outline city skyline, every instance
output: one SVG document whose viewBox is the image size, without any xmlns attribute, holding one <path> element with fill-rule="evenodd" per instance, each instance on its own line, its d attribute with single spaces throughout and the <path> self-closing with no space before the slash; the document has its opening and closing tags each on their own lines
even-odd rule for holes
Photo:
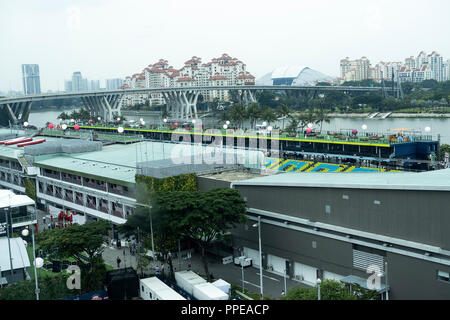
<svg viewBox="0 0 450 320">
<path fill-rule="evenodd" d="M 352 0 L 338 2 L 330 1 L 311 3 L 282 0 L 276 3 L 265 1 L 259 2 L 257 10 L 252 3 L 244 3 L 232 0 L 226 4 L 229 8 L 238 7 L 231 21 L 229 15 L 222 12 L 220 4 L 202 1 L 193 1 L 189 4 L 170 1 L 149 4 L 135 0 L 126 3 L 100 0 L 92 2 L 83 1 L 43 2 L 23 1 L 1 4 L 0 19 L 6 26 L 0 30 L 1 37 L 9 44 L 8 50 L 2 53 L 0 91 L 21 90 L 20 66 L 25 63 L 34 63 L 40 66 L 42 91 L 64 89 L 65 75 L 80 69 L 88 79 L 124 78 L 143 66 L 165 57 L 174 65 L 182 65 L 186 56 L 200 56 L 209 61 L 220 52 L 240 57 L 257 79 L 280 65 L 305 65 L 333 77 L 339 77 L 339 62 L 342 57 L 356 57 L 367 56 L 374 61 L 390 60 L 399 61 L 422 50 L 428 52 L 437 51 L 445 57 L 450 57 L 450 44 L 437 35 L 450 29 L 450 22 L 445 16 L 450 10 L 450 3 L 446 1 L 429 1 L 425 6 L 419 1 L 379 1 L 375 3 L 365 4 Z M 100 27 L 97 16 L 105 16 Z"/>
</svg>

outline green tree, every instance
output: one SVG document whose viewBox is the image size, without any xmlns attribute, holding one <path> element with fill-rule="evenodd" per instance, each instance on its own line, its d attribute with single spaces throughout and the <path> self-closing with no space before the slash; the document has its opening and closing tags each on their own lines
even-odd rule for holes
<svg viewBox="0 0 450 320">
<path fill-rule="evenodd" d="M 260 105 L 257 103 L 252 103 L 248 105 L 246 111 L 246 116 L 245 116 L 250 122 L 251 129 L 254 129 L 255 125 L 257 120 L 261 118 L 261 115 L 262 111 Z"/>
<path fill-rule="evenodd" d="M 320 286 L 320 290 L 321 300 L 376 300 L 380 298 L 376 291 L 365 289 L 356 284 L 352 284 L 352 290 L 346 285 L 338 281 L 332 280 L 323 280 Z M 281 299 L 286 300 L 318 300 L 318 286 L 311 288 L 298 287 L 288 291 L 286 295 Z"/>
<path fill-rule="evenodd" d="M 40 300 L 53 300 L 73 296 L 80 293 L 75 290 L 69 290 L 67 287 L 67 280 L 70 274 L 64 273 L 60 273 L 53 276 L 43 276 L 39 278 Z M 35 289 L 35 281 L 24 280 L 0 289 L 0 300 L 36 300 Z"/>
<path fill-rule="evenodd" d="M 106 221 L 99 221 L 81 225 L 75 224 L 63 229 L 48 229 L 38 234 L 37 239 L 41 248 L 45 251 L 50 252 L 56 257 L 60 259 L 72 258 L 76 260 L 81 270 L 82 274 L 81 278 L 83 291 L 88 292 L 101 288 L 106 272 L 102 257 L 103 247 L 110 228 L 110 223 Z"/>
<path fill-rule="evenodd" d="M 284 130 L 285 126 L 285 118 L 291 115 L 292 111 L 292 110 L 289 106 L 285 104 L 281 104 L 278 108 L 276 112 L 278 116 L 282 118 L 282 130 Z"/>
<path fill-rule="evenodd" d="M 263 108 L 260 115 L 260 119 L 265 121 L 269 124 L 272 122 L 277 120 L 277 116 L 275 112 L 272 108 L 266 107 L 264 108 Z"/>
<path fill-rule="evenodd" d="M 330 123 L 331 120 L 328 115 L 327 112 L 326 113 L 322 107 L 315 112 L 315 116 L 316 120 L 315 122 L 316 124 L 320 124 L 320 132 L 322 132 L 322 126 L 323 122 Z"/>
<path fill-rule="evenodd" d="M 231 105 L 225 114 L 225 116 L 223 120 L 229 120 L 236 124 L 240 128 L 242 128 L 243 123 L 246 118 L 246 111 L 242 103 L 239 103 Z"/>
<path fill-rule="evenodd" d="M 289 115 L 289 123 L 287 127 L 286 126 L 286 131 L 287 131 L 292 134 L 297 133 L 298 127 L 300 123 L 300 121 L 298 117 L 293 115 Z"/>
<path fill-rule="evenodd" d="M 450 145 L 446 144 L 442 144 L 440 147 L 439 157 L 439 161 L 444 161 L 445 156 L 445 152 L 449 153 L 450 155 Z"/>
<path fill-rule="evenodd" d="M 178 231 L 172 223 L 170 215 L 152 214 L 152 224 L 155 254 L 158 253 L 163 260 L 169 264 L 170 268 L 170 277 L 174 280 L 174 275 L 172 259 L 169 253 L 177 250 L 177 246 L 180 235 Z M 127 236 L 134 235 L 136 236 L 138 240 L 144 238 L 144 249 L 148 250 L 152 249 L 150 221 L 150 209 L 145 207 L 138 207 L 133 214 L 127 220 L 127 222 L 119 227 L 119 231 L 126 234 Z M 155 199 L 156 194 L 152 194 L 150 198 Z"/>
<path fill-rule="evenodd" d="M 206 258 L 206 250 L 214 241 L 222 239 L 225 233 L 239 223 L 246 222 L 246 205 L 239 192 L 234 189 L 214 189 L 206 192 L 196 191 L 187 191 L 161 192 L 157 194 L 154 208 L 155 218 L 163 223 L 170 224 L 165 228 L 180 236 L 185 236 L 191 239 L 197 244 L 200 250 L 205 271 L 209 282 L 211 279 Z"/>
</svg>

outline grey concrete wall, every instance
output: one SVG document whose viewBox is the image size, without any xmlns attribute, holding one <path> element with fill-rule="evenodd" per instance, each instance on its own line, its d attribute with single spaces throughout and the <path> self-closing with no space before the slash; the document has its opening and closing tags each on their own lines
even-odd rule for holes
<svg viewBox="0 0 450 320">
<path fill-rule="evenodd" d="M 360 276 L 367 277 L 368 275 L 359 270 L 354 270 L 352 256 L 352 244 L 336 240 L 292 230 L 262 223 L 261 234 L 262 250 L 265 256 L 272 254 L 290 260 L 292 264 L 291 272 L 293 269 L 293 261 L 313 266 L 319 269 L 336 273 L 345 276 L 353 274 Z M 247 247 L 255 250 L 259 250 L 258 237 L 258 228 L 251 227 L 255 222 L 250 220 L 247 222 L 248 228 L 246 231 L 245 225 L 240 225 L 232 230 L 233 238 L 233 245 L 236 247 Z M 316 248 L 313 248 L 312 242 L 316 241 Z"/>
<path fill-rule="evenodd" d="M 432 245 L 450 250 L 450 234 L 448 227 L 450 223 L 450 215 L 447 210 L 450 206 L 450 196 L 449 192 L 429 191 L 383 190 L 353 189 L 319 188 L 275 187 L 259 186 L 236 186 L 243 196 L 247 198 L 248 207 L 260 209 L 330 224 Z M 325 205 L 330 205 L 331 213 L 327 215 Z M 373 204 L 375 200 L 381 201 L 379 205 Z M 347 195 L 350 199 L 344 200 L 343 195 Z"/>
<path fill-rule="evenodd" d="M 354 268 L 352 255 L 353 244 L 304 233 L 275 226 L 262 223 L 262 249 L 264 256 L 263 265 L 266 266 L 267 254 L 272 254 L 289 260 L 292 264 L 290 275 L 292 277 L 294 261 L 312 266 L 324 271 L 328 271 L 345 276 L 355 275 L 366 279 L 371 275 L 362 270 Z M 437 271 L 450 272 L 450 267 L 427 261 L 387 252 L 385 257 L 388 264 L 388 274 L 390 290 L 390 299 L 400 300 L 411 299 L 450 299 L 450 283 L 437 280 Z M 238 247 L 247 247 L 259 251 L 258 238 L 258 229 L 251 226 L 255 221 L 249 221 L 247 231 L 244 224 L 233 229 L 233 246 Z M 316 250 L 312 246 L 312 241 L 316 241 Z"/>
<path fill-rule="evenodd" d="M 198 190 L 203 191 L 207 191 L 212 189 L 221 188 L 229 188 L 231 183 L 231 182 L 224 181 L 203 177 L 197 177 Z"/>
<path fill-rule="evenodd" d="M 388 268 L 388 283 L 391 288 L 390 299 L 422 299 L 420 300 L 431 299 L 436 300 L 441 299 L 450 300 L 450 283 L 442 281 L 437 279 L 437 272 L 438 270 L 450 273 L 450 266 L 446 266 L 419 259 L 416 259 L 388 252 L 387 254 Z"/>
</svg>

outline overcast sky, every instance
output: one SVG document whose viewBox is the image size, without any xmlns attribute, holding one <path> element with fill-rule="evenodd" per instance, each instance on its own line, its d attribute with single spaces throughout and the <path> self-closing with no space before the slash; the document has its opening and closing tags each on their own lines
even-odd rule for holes
<svg viewBox="0 0 450 320">
<path fill-rule="evenodd" d="M 176 68 L 181 68 L 184 62 L 194 55 L 201 57 L 204 63 L 225 53 L 238 58 L 247 64 L 247 69 L 258 78 L 279 66 L 290 65 L 305 65 L 331 76 L 339 76 L 339 59 L 348 56 L 353 59 L 367 56 L 374 65 L 380 61 L 400 61 L 423 50 L 429 53 L 434 50 L 450 60 L 450 0 L 314 0 L 228 0 L 224 1 L 208 0 L 84 0 L 80 1 L 58 0 L 0 0 L 0 91 L 22 90 L 21 73 L 21 64 L 32 63 L 39 64 L 42 90 L 64 90 L 64 79 L 70 79 L 72 72 L 80 70 L 85 78 L 101 80 L 102 87 L 106 78 L 124 77 L 141 71 L 147 66 L 164 57 Z"/>
</svg>

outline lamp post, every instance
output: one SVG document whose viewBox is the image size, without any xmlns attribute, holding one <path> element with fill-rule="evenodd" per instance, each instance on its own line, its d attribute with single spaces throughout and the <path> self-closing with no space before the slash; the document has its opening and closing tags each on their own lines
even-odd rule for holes
<svg viewBox="0 0 450 320">
<path fill-rule="evenodd" d="M 152 256 L 154 257 L 155 252 L 154 243 L 154 239 L 152 223 L 152 219 L 151 206 L 146 204 L 136 203 L 136 205 L 146 207 L 149 209 L 150 224 L 150 228 L 152 244 Z"/>
<path fill-rule="evenodd" d="M 253 227 L 258 227 L 259 245 L 260 271 L 260 299 L 263 300 L 263 281 L 262 262 L 262 254 L 261 235 L 261 218 L 262 217 L 258 216 L 258 223 L 253 225 Z"/>
<path fill-rule="evenodd" d="M 385 300 L 389 300 L 388 287 L 388 275 L 387 262 L 384 263 L 385 268 L 385 272 L 383 273 L 381 272 L 377 274 L 379 278 L 385 276 Z"/>
<path fill-rule="evenodd" d="M 287 293 L 287 282 L 286 278 L 287 274 L 287 269 L 285 269 L 284 272 L 284 291 L 286 295 Z"/>
<path fill-rule="evenodd" d="M 245 287 L 244 282 L 245 284 L 244 277 L 244 270 L 243 263 L 241 260 L 241 268 L 242 284 L 242 293 L 244 293 Z"/>
<path fill-rule="evenodd" d="M 36 258 L 35 247 L 35 242 L 34 231 L 33 227 L 31 227 L 32 231 L 32 236 L 33 256 L 34 264 L 35 284 L 35 288 L 36 300 L 39 300 L 39 296 L 40 290 L 38 285 L 37 268 L 41 267 L 43 262 L 42 258 Z M 24 229 L 23 231 L 22 229 L 22 234 L 24 237 L 28 236 L 29 232 L 29 230 L 28 229 Z"/>
<path fill-rule="evenodd" d="M 320 278 L 317 278 L 316 282 L 318 286 L 318 300 L 321 300 L 320 290 L 321 280 Z"/>
</svg>

